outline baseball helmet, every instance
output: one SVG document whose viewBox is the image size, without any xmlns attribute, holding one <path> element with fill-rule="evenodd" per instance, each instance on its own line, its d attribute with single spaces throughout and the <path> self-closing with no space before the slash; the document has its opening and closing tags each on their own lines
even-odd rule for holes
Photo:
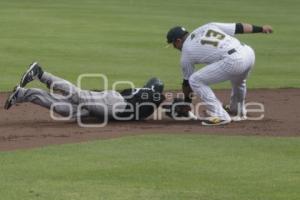
<svg viewBox="0 0 300 200">
<path fill-rule="evenodd" d="M 176 39 L 180 38 L 184 38 L 182 37 L 189 33 L 184 27 L 178 26 L 176 26 L 172 28 L 168 31 L 167 36 L 167 43 L 174 43 L 172 42 L 176 41 Z"/>
<path fill-rule="evenodd" d="M 164 88 L 164 83 L 159 79 L 155 77 L 154 77 L 150 79 L 149 79 L 144 86 L 144 88 L 149 88 L 153 90 L 155 92 L 162 93 Z"/>
</svg>

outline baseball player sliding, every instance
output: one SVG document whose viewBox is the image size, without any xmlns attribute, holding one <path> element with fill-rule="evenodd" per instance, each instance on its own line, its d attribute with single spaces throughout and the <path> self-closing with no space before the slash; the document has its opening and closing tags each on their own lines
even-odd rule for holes
<svg viewBox="0 0 300 200">
<path fill-rule="evenodd" d="M 8 109 L 17 103 L 30 102 L 52 110 L 57 113 L 63 116 L 71 116 L 72 118 L 81 117 L 94 117 L 103 118 L 105 114 L 108 119 L 121 120 L 141 120 L 146 118 L 151 115 L 154 111 L 165 99 L 164 95 L 162 94 L 164 85 L 159 79 L 155 78 L 150 79 L 143 88 L 134 88 L 126 89 L 121 92 L 113 91 L 105 91 L 99 92 L 84 90 L 82 90 L 69 82 L 44 71 L 40 65 L 36 63 L 31 64 L 21 79 L 20 84 L 16 86 L 6 101 L 4 108 Z M 54 94 L 44 90 L 35 88 L 24 88 L 27 84 L 36 79 L 55 91 L 60 92 Z M 81 105 L 80 109 L 77 108 Z"/>
<path fill-rule="evenodd" d="M 255 62 L 255 55 L 253 49 L 247 45 L 242 43 L 234 37 L 235 34 L 250 33 L 273 33 L 272 27 L 268 25 L 259 26 L 243 23 L 208 23 L 196 29 L 190 33 L 183 27 L 177 26 L 170 29 L 167 34 L 167 43 L 172 43 L 175 48 L 181 51 L 181 64 L 183 76 L 182 90 L 185 95 L 185 101 L 191 103 L 191 93 L 194 92 L 202 99 L 206 106 L 207 112 L 210 116 L 206 120 L 202 121 L 202 125 L 216 125 L 227 124 L 233 121 L 240 121 L 246 119 L 245 99 L 246 93 L 246 80 L 249 73 L 253 67 Z M 232 89 L 230 105 L 223 107 L 221 103 L 217 98 L 209 86 L 227 80 L 231 81 Z M 206 64 L 206 66 L 195 72 L 195 64 Z M 235 115 L 233 118 L 229 114 Z"/>
</svg>

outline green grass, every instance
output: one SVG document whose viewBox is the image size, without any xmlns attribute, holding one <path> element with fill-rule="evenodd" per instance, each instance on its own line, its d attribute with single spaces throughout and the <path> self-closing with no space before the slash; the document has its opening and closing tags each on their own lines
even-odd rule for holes
<svg viewBox="0 0 300 200">
<path fill-rule="evenodd" d="M 240 40 L 252 46 L 256 52 L 256 66 L 248 82 L 250 88 L 300 87 L 300 60 L 299 13 L 300 1 L 296 0 L 281 1 L 277 0 L 200 0 L 84 0 L 0 0 L 0 91 L 10 90 L 18 81 L 30 62 L 37 60 L 49 71 L 75 83 L 79 73 L 103 73 L 108 76 L 110 85 L 116 80 L 131 80 L 140 87 L 149 77 L 157 76 L 165 82 L 167 89 L 180 89 L 181 73 L 179 65 L 179 53 L 171 48 L 165 48 L 165 34 L 170 27 L 179 24 L 191 30 L 205 23 L 213 21 L 226 22 L 247 22 L 255 24 L 271 24 L 276 32 L 271 35 L 254 34 L 238 36 Z M 7 200 L 31 199 L 61 200 L 127 199 L 132 200 L 162 199 L 257 200 L 300 200 L 299 186 L 300 182 L 300 153 L 299 138 L 234 137 L 177 135 L 159 136 L 149 136 L 131 137 L 80 144 L 64 145 L 24 151 L 0 153 L 0 198 Z M 102 84 L 93 79 L 84 83 L 84 88 L 101 88 Z M 228 84 L 218 84 L 218 88 L 228 87 Z"/>
<path fill-rule="evenodd" d="M 272 35 L 244 35 L 238 37 L 244 42 L 254 47 L 257 55 L 256 67 L 249 81 L 249 87 L 300 87 L 300 69 L 298 65 L 300 59 L 298 55 L 300 51 L 300 28 L 297 24 L 300 19 L 299 12 L 300 1 L 294 0 L 281 1 L 265 0 L 243 0 L 239 1 L 233 0 L 224 1 L 218 0 L 188 0 L 184 1 L 176 0 L 82 0 L 2 0 L 0 4 L 0 90 L 10 90 L 18 81 L 21 75 L 31 61 L 38 60 L 49 71 L 70 80 L 75 83 L 77 76 L 82 73 L 106 73 L 111 84 L 117 80 L 132 80 L 138 86 L 142 85 L 149 77 L 156 76 L 165 81 L 167 89 L 180 89 L 181 73 L 179 65 L 179 53 L 171 48 L 165 48 L 165 34 L 168 29 L 177 24 L 184 25 L 190 30 L 195 28 L 204 23 L 213 21 L 230 22 L 249 22 L 255 24 L 272 24 L 276 33 Z M 94 81 L 86 81 L 84 88 L 101 88 L 101 84 Z M 222 84 L 216 87 L 228 87 Z"/>
<path fill-rule="evenodd" d="M 268 199 L 277 200 L 298 200 L 300 196 L 299 188 L 300 182 L 300 162 L 299 157 L 300 151 L 299 138 L 275 138 L 228 136 L 170 135 L 150 135 L 148 136 L 138 136 L 76 144 L 56 146 L 32 150 L 0 153 L 0 189 L 1 199 L 17 200 L 36 199 L 51 200 L 55 199 L 90 200 L 98 199 L 113 200 L 157 199 L 176 200 L 188 199 L 231 200 L 264 200 Z"/>
</svg>

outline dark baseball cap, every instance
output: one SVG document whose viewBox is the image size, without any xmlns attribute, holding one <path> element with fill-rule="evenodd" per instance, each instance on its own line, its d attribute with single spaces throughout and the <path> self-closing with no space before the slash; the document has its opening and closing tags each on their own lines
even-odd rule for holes
<svg viewBox="0 0 300 200">
<path fill-rule="evenodd" d="M 173 43 L 176 39 L 181 38 L 185 35 L 189 33 L 188 32 L 184 27 L 178 26 L 176 26 L 172 28 L 168 31 L 167 36 L 167 43 Z"/>
</svg>

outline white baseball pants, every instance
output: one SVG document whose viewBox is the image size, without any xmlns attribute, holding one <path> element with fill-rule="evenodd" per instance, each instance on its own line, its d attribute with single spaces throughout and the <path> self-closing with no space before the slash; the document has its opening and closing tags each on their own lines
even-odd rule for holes
<svg viewBox="0 0 300 200">
<path fill-rule="evenodd" d="M 245 105 L 246 89 L 246 79 L 255 62 L 255 56 L 254 52 L 252 48 L 246 45 L 242 45 L 239 47 L 234 49 L 237 51 L 230 55 L 226 54 L 223 59 L 216 62 L 208 65 L 193 73 L 189 79 L 189 82 L 192 89 L 204 102 L 208 112 L 214 117 L 218 117 L 223 120 L 231 120 L 229 114 L 223 109 L 222 104 L 217 98 L 212 90 L 209 86 L 213 84 L 219 83 L 227 80 L 231 81 L 232 86 L 232 90 L 230 103 L 230 107 L 231 111 L 238 112 L 239 115 L 246 115 Z"/>
</svg>

